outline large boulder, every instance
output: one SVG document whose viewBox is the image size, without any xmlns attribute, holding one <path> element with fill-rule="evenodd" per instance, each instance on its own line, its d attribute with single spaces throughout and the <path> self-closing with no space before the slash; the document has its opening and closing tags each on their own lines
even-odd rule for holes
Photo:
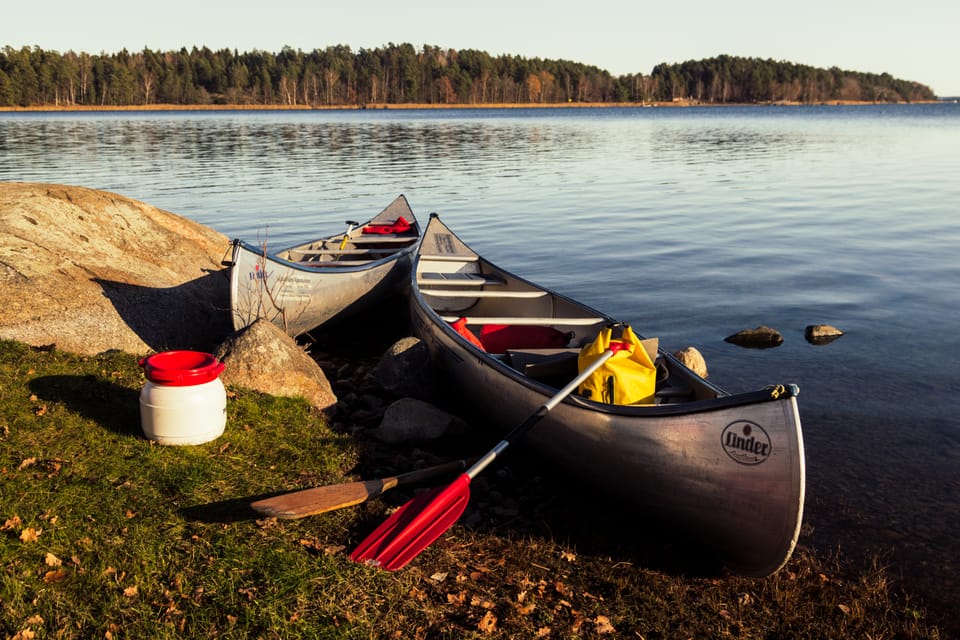
<svg viewBox="0 0 960 640">
<path fill-rule="evenodd" d="M 265 319 L 258 319 L 252 324 L 229 337 L 215 349 L 214 355 L 226 366 L 220 377 L 224 383 L 244 387 L 274 396 L 303 397 L 313 406 L 322 411 L 330 410 L 338 401 L 328 380 L 317 362 L 299 345 L 281 329 Z"/>
<path fill-rule="evenodd" d="M 48 184 L 0 182 L 0 310 L 0 337 L 38 346 L 54 344 L 65 350 L 90 355 L 114 348 L 135 353 L 187 348 L 208 351 L 229 332 L 229 283 L 220 261 L 228 246 L 228 238 L 198 223 L 117 194 L 78 187 Z"/>
</svg>

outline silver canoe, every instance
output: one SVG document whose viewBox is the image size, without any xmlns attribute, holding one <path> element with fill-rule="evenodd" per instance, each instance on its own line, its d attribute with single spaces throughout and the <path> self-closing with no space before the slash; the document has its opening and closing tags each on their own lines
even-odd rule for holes
<svg viewBox="0 0 960 640">
<path fill-rule="evenodd" d="M 348 222 L 345 231 L 269 254 L 265 249 L 237 239 L 232 241 L 232 258 L 226 263 L 231 269 L 231 313 L 234 330 L 239 330 L 260 318 L 266 318 L 292 336 L 300 335 L 330 321 L 350 315 L 370 303 L 405 286 L 420 228 L 405 197 L 401 195 L 375 217 L 363 224 Z"/>
<path fill-rule="evenodd" d="M 733 571 L 746 576 L 766 576 L 781 568 L 793 552 L 801 526 L 805 486 L 805 463 L 795 385 L 776 385 L 754 392 L 731 395 L 693 373 L 668 353 L 657 351 L 657 360 L 670 374 L 657 388 L 655 404 L 624 406 L 594 402 L 574 394 L 551 410 L 524 440 L 553 461 L 667 526 L 693 534 Z M 424 232 L 411 273 L 411 313 L 415 332 L 427 344 L 437 364 L 473 403 L 485 409 L 502 429 L 518 425 L 577 374 L 575 353 L 615 319 L 566 297 L 536 285 L 498 267 L 477 255 L 433 214 Z M 492 355 L 472 344 L 450 325 L 463 317 L 476 335 L 485 324 L 553 327 L 574 334 L 566 348 L 545 350 L 515 349 Z M 550 380 L 536 378 L 538 367 Z"/>
</svg>

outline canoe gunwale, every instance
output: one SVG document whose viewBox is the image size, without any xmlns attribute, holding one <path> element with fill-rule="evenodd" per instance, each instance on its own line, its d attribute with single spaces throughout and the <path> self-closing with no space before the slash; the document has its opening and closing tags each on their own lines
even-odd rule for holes
<svg viewBox="0 0 960 640">
<path fill-rule="evenodd" d="M 322 273 L 344 273 L 368 271 L 390 262 L 399 260 L 412 255 L 416 247 L 418 239 L 414 238 L 410 246 L 379 259 L 352 264 L 348 261 L 344 262 L 329 261 L 310 264 L 288 260 L 278 255 L 304 245 L 298 245 L 273 252 L 265 252 L 259 247 L 241 239 L 230 240 L 235 252 L 238 249 L 248 251 L 259 259 L 263 259 L 293 270 L 313 274 Z M 328 238 L 323 238 L 318 240 L 324 240 Z"/>
</svg>

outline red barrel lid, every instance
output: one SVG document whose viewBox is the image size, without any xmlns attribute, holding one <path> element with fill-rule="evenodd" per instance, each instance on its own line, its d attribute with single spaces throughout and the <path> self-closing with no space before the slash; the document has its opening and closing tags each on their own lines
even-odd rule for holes
<svg viewBox="0 0 960 640">
<path fill-rule="evenodd" d="M 138 362 L 144 369 L 147 379 L 155 383 L 172 386 L 186 386 L 197 385 L 209 382 L 217 378 L 226 366 L 219 361 L 211 354 L 202 352 L 185 350 L 178 350 L 158 353 L 142 359 Z"/>
</svg>

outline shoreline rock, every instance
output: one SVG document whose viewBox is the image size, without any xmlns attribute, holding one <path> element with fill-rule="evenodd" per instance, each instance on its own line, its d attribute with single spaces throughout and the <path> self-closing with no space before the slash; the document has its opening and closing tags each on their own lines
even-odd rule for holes
<svg viewBox="0 0 960 640">
<path fill-rule="evenodd" d="M 219 261 L 229 241 L 226 237 L 198 223 L 117 194 L 82 187 L 36 183 L 0 182 L 0 309 L 0 337 L 38 346 L 52 344 L 86 356 L 117 348 L 134 354 L 184 348 L 208 351 L 231 330 L 229 326 L 229 284 Z"/>
</svg>

